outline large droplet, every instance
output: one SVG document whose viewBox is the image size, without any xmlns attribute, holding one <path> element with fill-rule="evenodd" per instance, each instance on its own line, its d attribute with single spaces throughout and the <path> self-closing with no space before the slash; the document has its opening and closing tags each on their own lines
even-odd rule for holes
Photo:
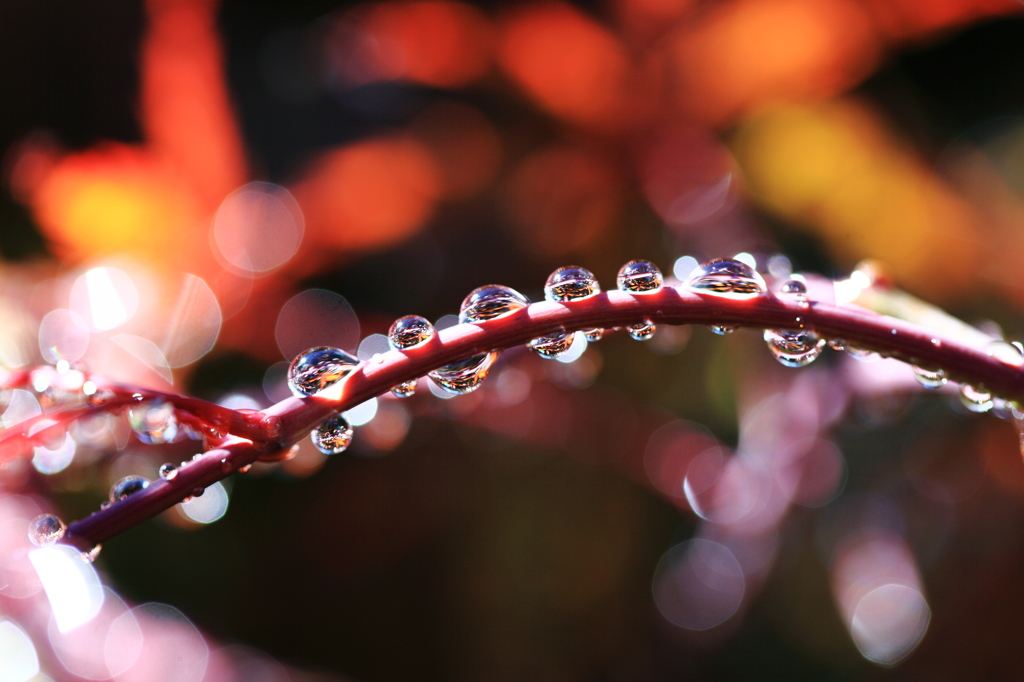
<svg viewBox="0 0 1024 682">
<path fill-rule="evenodd" d="M 429 321 L 422 317 L 414 315 L 407 315 L 395 321 L 391 326 L 388 332 L 388 344 L 394 350 L 404 350 L 424 344 L 435 335 L 435 329 Z"/>
<path fill-rule="evenodd" d="M 564 354 L 571 348 L 574 338 L 572 333 L 562 332 L 556 333 L 533 339 L 528 344 L 529 348 L 545 359 L 554 359 Z"/>
<path fill-rule="evenodd" d="M 562 303 L 587 298 L 601 293 L 601 288 L 595 276 L 588 269 L 577 266 L 564 266 L 555 270 L 547 279 L 544 287 L 545 299 L 549 301 Z M 582 330 L 590 342 L 594 342 L 600 339 L 603 334 L 603 330 L 599 328 Z"/>
<path fill-rule="evenodd" d="M 803 329 L 801 330 L 765 330 L 764 338 L 773 356 L 782 364 L 788 367 L 803 367 L 814 361 L 820 354 L 827 342 L 811 330 Z"/>
<path fill-rule="evenodd" d="M 338 454 L 346 450 L 352 442 L 353 430 L 348 421 L 341 414 L 327 420 L 314 429 L 311 434 L 312 443 L 323 453 L 329 455 Z"/>
<path fill-rule="evenodd" d="M 948 378 L 944 370 L 940 369 L 930 369 L 913 365 L 912 369 L 917 382 L 925 388 L 932 389 L 937 389 L 947 384 Z"/>
<path fill-rule="evenodd" d="M 987 390 L 966 384 L 960 385 L 960 392 L 961 402 L 971 411 L 981 413 L 989 411 L 994 405 L 993 397 Z"/>
<path fill-rule="evenodd" d="M 162 444 L 172 442 L 178 433 L 178 422 L 173 405 L 164 401 L 159 400 L 131 406 L 128 412 L 128 420 L 131 427 L 141 441 L 148 444 Z"/>
<path fill-rule="evenodd" d="M 745 299 L 754 298 L 763 294 L 768 290 L 760 274 L 747 264 L 736 260 L 716 259 L 701 266 L 693 271 L 685 284 L 687 288 L 699 294 L 712 295 L 735 299 Z"/>
<path fill-rule="evenodd" d="M 593 274 L 587 269 L 577 266 L 564 266 L 557 269 L 548 277 L 544 287 L 545 296 L 546 300 L 554 302 L 567 302 L 582 299 L 599 294 L 601 290 L 599 283 Z"/>
<path fill-rule="evenodd" d="M 649 320 L 644 320 L 642 323 L 634 325 L 627 326 L 627 331 L 633 339 L 640 341 L 646 341 L 652 338 L 656 330 L 656 326 Z"/>
<path fill-rule="evenodd" d="M 634 293 L 653 293 L 661 288 L 663 279 L 662 274 L 658 267 L 649 261 L 643 260 L 634 260 L 625 264 L 618 272 L 616 281 L 619 290 Z"/>
<path fill-rule="evenodd" d="M 288 371 L 288 385 L 294 394 L 301 397 L 315 394 L 344 379 L 356 369 L 359 364 L 359 360 L 345 351 L 335 348 L 323 346 L 309 349 L 298 355 L 292 362 Z"/>
<path fill-rule="evenodd" d="M 1024 363 L 1024 355 L 1019 347 L 1013 344 L 1003 341 L 994 341 L 987 347 L 987 353 L 994 358 L 1012 367 L 1021 367 Z"/>
<path fill-rule="evenodd" d="M 117 502 L 145 489 L 149 486 L 149 481 L 144 477 L 133 475 L 129 475 L 116 482 L 111 488 L 109 494 L 109 500 L 112 502 Z"/>
<path fill-rule="evenodd" d="M 158 472 L 161 479 L 166 480 L 172 480 L 176 477 L 178 472 L 176 467 L 170 463 L 165 463 L 160 466 Z"/>
<path fill-rule="evenodd" d="M 460 308 L 459 323 L 478 323 L 498 318 L 515 312 L 529 305 L 529 300 L 523 295 L 511 288 L 501 285 L 485 285 L 474 290 L 465 298 Z"/>
<path fill-rule="evenodd" d="M 499 354 L 497 350 L 472 356 L 429 372 L 428 376 L 440 387 L 446 391 L 458 395 L 467 394 L 477 389 L 483 382 Z"/>
<path fill-rule="evenodd" d="M 42 514 L 33 519 L 29 524 L 28 535 L 29 540 L 34 544 L 38 546 L 43 546 L 55 543 L 61 539 L 64 535 L 66 530 L 66 526 L 57 516 L 50 514 Z"/>
<path fill-rule="evenodd" d="M 414 315 L 409 315 L 398 319 L 391 326 L 387 335 L 390 348 L 394 350 L 405 350 L 419 346 L 430 340 L 435 334 L 435 330 L 432 324 L 424 318 Z M 413 379 L 392 387 L 392 392 L 396 397 L 405 398 L 413 396 L 416 390 L 417 380 Z"/>
</svg>

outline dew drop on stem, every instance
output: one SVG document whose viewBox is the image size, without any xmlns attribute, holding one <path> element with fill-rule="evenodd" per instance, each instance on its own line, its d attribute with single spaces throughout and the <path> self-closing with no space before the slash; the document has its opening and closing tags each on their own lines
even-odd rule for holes
<svg viewBox="0 0 1024 682">
<path fill-rule="evenodd" d="M 649 320 L 645 320 L 638 324 L 628 326 L 627 331 L 634 340 L 641 341 L 648 341 L 653 337 L 656 330 L 656 325 Z"/>
<path fill-rule="evenodd" d="M 826 344 L 825 340 L 809 329 L 802 329 L 798 330 L 765 330 L 763 337 L 770 351 L 777 361 L 788 367 L 803 367 L 814 361 L 821 353 Z"/>
<path fill-rule="evenodd" d="M 311 439 L 314 445 L 323 453 L 329 455 L 338 454 L 345 451 L 352 442 L 353 434 L 353 429 L 344 417 L 337 415 L 327 420 L 314 429 L 311 433 Z"/>
<path fill-rule="evenodd" d="M 344 379 L 358 367 L 360 361 L 354 356 L 337 348 L 322 346 L 309 349 L 298 355 L 292 362 L 288 371 L 288 385 L 294 394 L 301 397 L 315 394 L 331 386 Z"/>
<path fill-rule="evenodd" d="M 485 285 L 474 290 L 465 298 L 460 308 L 459 323 L 479 323 L 509 315 L 529 305 L 529 300 L 523 295 L 511 288 L 501 285 Z"/>
<path fill-rule="evenodd" d="M 422 317 L 414 315 L 409 315 L 398 319 L 391 326 L 388 332 L 388 344 L 392 350 L 405 350 L 419 346 L 429 341 L 435 334 L 435 329 L 429 321 Z M 414 379 L 399 384 L 391 389 L 394 396 L 401 398 L 411 397 L 415 392 L 418 381 Z"/>
<path fill-rule="evenodd" d="M 966 408 L 973 412 L 982 413 L 991 410 L 994 405 L 994 401 L 992 395 L 985 389 L 967 384 L 961 384 L 960 389 L 960 393 L 961 401 Z"/>
<path fill-rule="evenodd" d="M 928 389 L 937 389 L 947 384 L 948 378 L 944 370 L 940 369 L 931 369 L 914 365 L 912 368 L 915 378 L 920 385 Z"/>
<path fill-rule="evenodd" d="M 551 359 L 555 359 L 565 354 L 572 346 L 574 337 L 573 334 L 565 332 L 558 332 L 533 339 L 528 343 L 528 347 L 543 358 Z"/>
<path fill-rule="evenodd" d="M 447 392 L 458 395 L 470 393 L 481 386 L 498 356 L 498 352 L 494 351 L 472 356 L 429 372 L 428 376 L 434 383 Z"/>
<path fill-rule="evenodd" d="M 149 486 L 149 481 L 144 477 L 133 475 L 129 475 L 116 482 L 111 488 L 109 494 L 109 501 L 114 502 L 126 499 L 128 497 L 145 489 Z"/>
<path fill-rule="evenodd" d="M 178 422 L 173 405 L 164 401 L 157 400 L 134 405 L 128 410 L 128 422 L 140 441 L 149 444 L 162 444 L 172 442 L 178 434 Z"/>
<path fill-rule="evenodd" d="M 64 535 L 66 531 L 66 526 L 57 516 L 50 514 L 43 514 L 36 517 L 30 522 L 28 530 L 28 538 L 34 545 L 41 546 L 53 544 L 60 540 Z"/>
<path fill-rule="evenodd" d="M 158 472 L 161 479 L 166 480 L 172 480 L 176 477 L 178 472 L 176 467 L 170 463 L 165 463 L 160 466 Z"/>
<path fill-rule="evenodd" d="M 619 290 L 631 293 L 655 293 L 661 288 L 663 280 L 662 274 L 659 268 L 648 260 L 633 260 L 622 266 L 617 275 L 616 282 Z"/>
<path fill-rule="evenodd" d="M 766 284 L 760 274 L 747 264 L 736 260 L 724 259 L 716 259 L 702 265 L 694 270 L 685 283 L 685 287 L 695 293 L 733 299 L 750 299 L 763 295 L 767 290 Z"/>
<path fill-rule="evenodd" d="M 544 286 L 545 300 L 558 303 L 565 303 L 581 300 L 595 296 L 601 293 L 601 287 L 595 276 L 588 269 L 577 266 L 572 265 L 561 267 L 552 272 L 547 279 Z M 589 342 L 599 341 L 603 334 L 603 330 L 599 328 L 582 329 Z"/>
</svg>

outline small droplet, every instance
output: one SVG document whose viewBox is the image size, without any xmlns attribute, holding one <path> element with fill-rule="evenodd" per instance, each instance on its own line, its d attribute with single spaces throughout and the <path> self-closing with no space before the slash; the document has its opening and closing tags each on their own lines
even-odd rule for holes
<svg viewBox="0 0 1024 682">
<path fill-rule="evenodd" d="M 809 307 L 806 280 L 802 275 L 796 274 L 792 274 L 782 285 L 779 290 L 779 297 L 787 301 L 791 301 L 796 303 L 802 307 Z"/>
<path fill-rule="evenodd" d="M 422 317 L 414 315 L 409 315 L 398 319 L 391 326 L 387 334 L 389 347 L 394 350 L 403 350 L 416 347 L 429 341 L 435 334 L 435 329 L 429 321 Z"/>
<path fill-rule="evenodd" d="M 498 352 L 494 351 L 472 356 L 429 372 L 428 376 L 440 387 L 450 393 L 458 395 L 467 394 L 479 388 L 498 356 Z"/>
<path fill-rule="evenodd" d="M 205 491 L 205 487 L 195 487 L 191 492 L 191 497 L 201 497 Z"/>
<path fill-rule="evenodd" d="M 109 500 L 112 502 L 123 500 L 129 496 L 148 488 L 149 482 L 146 478 L 139 476 L 129 475 L 116 482 L 111 488 L 109 494 Z"/>
<path fill-rule="evenodd" d="M 686 288 L 700 294 L 711 295 L 734 299 L 745 299 L 754 298 L 765 293 L 767 288 L 761 275 L 747 264 L 739 261 L 726 259 L 717 259 L 704 264 L 693 271 L 685 284 Z"/>
<path fill-rule="evenodd" d="M 105 389 L 97 390 L 92 394 L 87 394 L 86 401 L 90 406 L 97 407 L 103 405 L 115 397 L 115 395 L 112 391 Z"/>
<path fill-rule="evenodd" d="M 617 275 L 617 286 L 619 290 L 634 293 L 653 293 L 661 288 L 663 279 L 662 274 L 658 267 L 649 261 L 643 260 L 633 260 L 622 266 Z"/>
<path fill-rule="evenodd" d="M 298 355 L 292 362 L 288 371 L 288 385 L 294 394 L 301 397 L 315 394 L 344 379 L 358 367 L 360 360 L 346 352 L 336 348 L 322 346 L 309 349 Z"/>
<path fill-rule="evenodd" d="M 827 342 L 811 330 L 802 329 L 800 330 L 765 330 L 763 337 L 774 357 L 783 365 L 789 367 L 802 367 L 811 363 L 818 357 Z"/>
<path fill-rule="evenodd" d="M 36 517 L 30 522 L 28 532 L 28 538 L 34 545 L 41 546 L 50 545 L 55 543 L 63 537 L 66 531 L 66 526 L 57 516 L 50 514 L 43 514 Z"/>
<path fill-rule="evenodd" d="M 141 402 L 144 400 L 144 396 L 140 393 L 134 393 L 131 398 L 137 402 Z"/>
<path fill-rule="evenodd" d="M 940 347 L 942 346 L 942 342 L 940 339 L 936 338 L 932 338 L 931 340 L 931 344 L 935 347 Z"/>
<path fill-rule="evenodd" d="M 203 456 L 202 453 L 198 453 L 194 455 L 193 454 L 192 461 L 197 461 L 201 460 Z"/>
<path fill-rule="evenodd" d="M 642 323 L 634 325 L 627 326 L 627 330 L 631 337 L 638 341 L 645 341 L 649 340 L 653 337 L 656 330 L 656 325 L 649 320 L 644 320 Z"/>
<path fill-rule="evenodd" d="M 220 463 L 222 472 L 225 473 L 230 473 L 232 470 L 232 465 L 229 459 L 223 458 Z"/>
<path fill-rule="evenodd" d="M 392 394 L 399 398 L 407 398 L 412 396 L 415 394 L 418 381 L 414 379 L 409 381 L 398 384 L 391 389 Z"/>
<path fill-rule="evenodd" d="M 601 340 L 604 334 L 604 330 L 600 328 L 594 328 L 590 329 L 582 330 L 585 337 L 588 342 L 593 343 Z"/>
<path fill-rule="evenodd" d="M 104 510 L 110 507 L 112 503 L 108 500 L 105 500 L 101 502 L 100 507 L 101 510 Z"/>
<path fill-rule="evenodd" d="M 877 360 L 880 358 L 879 354 L 869 349 L 862 348 L 847 344 L 846 347 L 846 352 L 855 359 L 868 362 Z"/>
<path fill-rule="evenodd" d="M 552 302 L 566 302 L 583 299 L 599 294 L 602 290 L 597 280 L 589 270 L 578 266 L 564 266 L 555 270 L 547 279 L 544 287 L 545 299 Z"/>
<path fill-rule="evenodd" d="M 846 350 L 846 342 L 842 339 L 837 338 L 835 339 L 829 339 L 827 343 L 829 348 L 835 351 L 841 352 Z"/>
<path fill-rule="evenodd" d="M 163 401 L 157 401 L 147 402 L 131 407 L 128 412 L 128 420 L 131 427 L 141 441 L 149 444 L 162 444 L 172 442 L 178 433 L 178 422 L 173 405 Z"/>
<path fill-rule="evenodd" d="M 79 553 L 80 558 L 88 563 L 93 563 L 100 553 L 102 549 L 102 544 L 98 544 L 87 551 L 83 551 Z"/>
<path fill-rule="evenodd" d="M 726 335 L 734 332 L 737 328 L 736 326 L 716 325 L 709 325 L 708 329 L 714 333 L 720 335 Z"/>
<path fill-rule="evenodd" d="M 529 305 L 529 300 L 517 291 L 502 285 L 485 285 L 474 290 L 465 298 L 460 308 L 459 323 L 478 323 L 502 317 L 513 313 Z"/>
<path fill-rule="evenodd" d="M 960 387 L 960 393 L 961 401 L 968 410 L 979 413 L 986 412 L 993 408 L 994 402 L 991 394 L 982 388 L 976 387 L 963 383 Z"/>
<path fill-rule="evenodd" d="M 945 372 L 941 369 L 929 369 L 915 365 L 912 367 L 915 378 L 919 384 L 928 389 L 937 389 L 947 384 L 948 378 Z"/>
<path fill-rule="evenodd" d="M 345 451 L 352 442 L 353 434 L 353 429 L 344 417 L 338 415 L 327 420 L 314 429 L 311 434 L 312 443 L 324 454 L 331 455 L 338 454 Z"/>
<path fill-rule="evenodd" d="M 247 473 L 251 470 L 252 466 L 252 464 L 246 464 L 238 469 L 238 473 L 242 473 L 243 474 Z"/>
<path fill-rule="evenodd" d="M 533 339 L 528 344 L 529 348 L 542 357 L 549 359 L 554 359 L 564 354 L 571 348 L 574 338 L 572 333 L 562 332 L 556 333 Z"/>
<path fill-rule="evenodd" d="M 160 466 L 158 472 L 161 479 L 166 480 L 172 480 L 176 477 L 178 472 L 176 467 L 170 463 L 165 463 Z"/>
</svg>

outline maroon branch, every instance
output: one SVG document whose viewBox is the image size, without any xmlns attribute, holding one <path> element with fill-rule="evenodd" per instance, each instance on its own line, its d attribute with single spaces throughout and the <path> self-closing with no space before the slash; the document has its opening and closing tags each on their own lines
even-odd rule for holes
<svg viewBox="0 0 1024 682">
<path fill-rule="evenodd" d="M 655 293 L 634 294 L 616 291 L 567 303 L 540 302 L 494 320 L 444 329 L 418 348 L 387 352 L 362 365 L 342 382 L 314 396 L 288 398 L 260 412 L 234 411 L 190 398 L 139 390 L 144 397 L 161 397 L 172 402 L 177 409 L 212 423 L 225 434 L 206 453 L 181 467 L 172 480 L 156 480 L 149 487 L 71 524 L 63 540 L 86 550 L 202 491 L 208 486 L 259 460 L 282 459 L 293 445 L 326 419 L 387 391 L 394 385 L 425 375 L 429 371 L 477 353 L 514 347 L 540 336 L 583 329 L 621 327 L 646 321 L 671 324 L 694 324 L 781 330 L 808 328 L 822 336 L 947 373 L 950 380 L 981 387 L 1005 399 L 1024 404 L 1024 367 L 1010 365 L 978 348 L 932 330 L 856 306 L 784 301 L 770 294 L 742 300 L 699 294 L 666 286 Z M 123 405 L 127 389 L 119 390 L 116 404 Z M 0 437 L 0 445 L 18 435 L 7 433 Z"/>
</svg>

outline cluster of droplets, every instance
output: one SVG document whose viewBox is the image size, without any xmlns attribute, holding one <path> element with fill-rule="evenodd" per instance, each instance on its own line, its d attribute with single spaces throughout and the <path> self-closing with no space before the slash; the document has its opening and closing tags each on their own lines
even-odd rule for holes
<svg viewBox="0 0 1024 682">
<path fill-rule="evenodd" d="M 465 324 L 481 323 L 511 315 L 529 305 L 529 299 L 513 289 L 500 285 L 487 285 L 475 289 L 465 298 L 460 307 L 459 322 Z M 468 358 L 443 366 L 428 373 L 429 378 L 438 386 L 447 392 L 458 395 L 469 393 L 478 389 L 486 378 L 500 352 L 495 350 L 477 354 Z"/>
<path fill-rule="evenodd" d="M 173 405 L 160 399 L 141 403 L 130 407 L 128 411 L 128 422 L 140 441 L 149 444 L 162 444 L 172 442 L 178 434 L 178 421 Z"/>
<path fill-rule="evenodd" d="M 544 286 L 545 300 L 558 303 L 566 303 L 591 298 L 601 293 L 601 287 L 595 276 L 587 269 L 577 266 L 565 266 L 557 269 L 549 275 Z M 542 357 L 550 359 L 558 358 L 568 352 L 573 343 L 574 336 L 572 332 L 559 331 L 554 333 L 533 339 L 528 343 L 528 347 Z M 603 335 L 603 330 L 599 328 L 583 330 L 587 340 L 599 340 Z"/>
<path fill-rule="evenodd" d="M 295 357 L 288 369 L 288 386 L 294 394 L 300 397 L 310 396 L 334 386 L 349 376 L 360 364 L 359 359 L 340 349 L 324 346 L 309 349 Z M 326 420 L 311 432 L 311 438 L 315 446 L 326 454 L 336 454 L 342 452 L 350 445 L 352 438 L 352 429 L 346 420 L 339 415 Z"/>
</svg>

